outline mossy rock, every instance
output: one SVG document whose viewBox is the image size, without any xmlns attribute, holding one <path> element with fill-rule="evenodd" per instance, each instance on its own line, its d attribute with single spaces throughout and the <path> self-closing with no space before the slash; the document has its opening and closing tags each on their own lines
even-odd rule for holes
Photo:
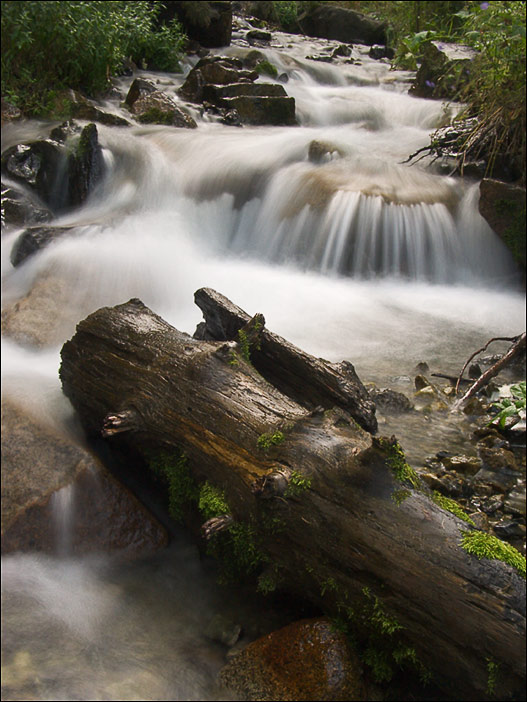
<svg viewBox="0 0 527 702">
<path fill-rule="evenodd" d="M 267 60 L 258 62 L 255 67 L 255 71 L 260 74 L 267 75 L 273 78 L 277 78 L 278 74 L 278 69 L 272 63 Z"/>
</svg>

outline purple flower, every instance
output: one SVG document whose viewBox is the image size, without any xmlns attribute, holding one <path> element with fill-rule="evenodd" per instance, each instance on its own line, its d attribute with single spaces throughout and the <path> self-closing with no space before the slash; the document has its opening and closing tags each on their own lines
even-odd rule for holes
<svg viewBox="0 0 527 702">
<path fill-rule="evenodd" d="M 425 84 L 426 86 L 430 88 L 435 88 L 435 83 L 433 81 L 427 80 L 426 79 Z"/>
<path fill-rule="evenodd" d="M 489 7 L 489 2 L 483 2 L 480 4 L 480 8 L 483 10 L 487 10 Z"/>
</svg>

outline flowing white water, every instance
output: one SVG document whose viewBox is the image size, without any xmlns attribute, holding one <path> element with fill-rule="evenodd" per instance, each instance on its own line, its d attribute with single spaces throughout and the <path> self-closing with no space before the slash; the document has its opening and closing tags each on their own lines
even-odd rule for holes
<svg viewBox="0 0 527 702">
<path fill-rule="evenodd" d="M 440 103 L 408 97 L 408 74 L 391 71 L 386 63 L 369 61 L 361 48 L 353 53 L 362 63 L 334 66 L 304 60 L 332 43 L 277 34 L 267 57 L 289 76 L 286 91 L 295 97 L 300 128 L 227 128 L 205 116 L 196 131 L 160 127 L 98 128 L 108 169 L 107 178 L 84 207 L 55 221 L 76 229 L 14 270 L 7 259 L 18 232 L 3 234 L 3 307 L 8 311 L 28 293 L 52 340 L 44 350 L 29 349 L 7 338 L 2 344 L 4 391 L 29 408 L 34 416 L 76 437 L 69 407 L 61 394 L 57 373 L 60 345 L 73 334 L 76 323 L 95 309 L 137 297 L 179 329 L 192 333 L 202 314 L 193 303 L 193 292 L 202 285 L 216 288 L 251 314 L 263 312 L 269 328 L 318 357 L 352 360 L 362 380 L 386 384 L 411 394 L 414 364 L 425 359 L 433 370 L 455 374 L 471 352 L 492 336 L 518 334 L 524 326 L 524 296 L 516 288 L 516 273 L 506 250 L 477 212 L 477 186 L 401 162 L 428 142 L 429 133 L 448 118 L 448 110 Z M 76 560 L 15 555 L 3 559 L 4 683 L 12 699 L 220 699 L 213 677 L 223 661 L 223 653 L 202 638 L 207 619 L 220 609 L 219 595 L 188 546 L 149 561 L 124 567 L 105 558 Z M 447 420 L 404 430 L 403 446 L 414 463 L 428 452 L 460 442 L 460 424 Z M 8 128 L 5 145 L 45 133 L 40 123 Z M 311 142 L 328 143 L 333 152 L 314 163 L 308 156 Z M 161 76 L 172 91 L 182 78 Z M 244 51 L 242 40 L 229 53 Z"/>
</svg>

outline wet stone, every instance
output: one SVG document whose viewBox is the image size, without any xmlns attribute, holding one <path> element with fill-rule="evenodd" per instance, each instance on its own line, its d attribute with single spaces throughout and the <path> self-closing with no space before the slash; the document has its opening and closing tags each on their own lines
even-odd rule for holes
<svg viewBox="0 0 527 702">
<path fill-rule="evenodd" d="M 498 471 L 490 470 L 486 468 L 482 468 L 474 477 L 474 482 L 481 489 L 484 485 L 489 486 L 492 493 L 492 489 L 504 492 L 511 490 L 514 486 L 518 477 L 518 473 L 511 471 Z"/>
<path fill-rule="evenodd" d="M 525 517 L 526 515 L 526 491 L 525 484 L 522 486 L 518 486 L 510 492 L 503 504 L 505 509 L 513 514 Z"/>
<path fill-rule="evenodd" d="M 457 456 L 446 456 L 441 459 L 443 464 L 447 470 L 453 470 L 465 474 L 474 475 L 482 468 L 482 462 L 480 458 L 468 456 L 459 455 Z"/>
<path fill-rule="evenodd" d="M 240 637 L 242 627 L 238 624 L 222 614 L 217 614 L 212 619 L 207 626 L 205 630 L 205 635 L 210 639 L 221 643 L 230 648 L 234 646 Z"/>
<path fill-rule="evenodd" d="M 526 533 L 526 527 L 513 520 L 503 520 L 493 526 L 494 531 L 499 538 L 506 539 L 524 538 Z"/>
<path fill-rule="evenodd" d="M 492 495 L 489 499 L 481 501 L 481 510 L 487 514 L 491 515 L 503 507 L 504 499 L 503 495 Z"/>
<path fill-rule="evenodd" d="M 345 636 L 332 628 L 331 623 L 326 617 L 298 621 L 253 642 L 232 658 L 220 673 L 220 681 L 245 700 L 331 700 L 336 702 L 342 700 L 369 700 L 362 679 L 362 669 L 357 657 L 350 649 Z"/>
</svg>

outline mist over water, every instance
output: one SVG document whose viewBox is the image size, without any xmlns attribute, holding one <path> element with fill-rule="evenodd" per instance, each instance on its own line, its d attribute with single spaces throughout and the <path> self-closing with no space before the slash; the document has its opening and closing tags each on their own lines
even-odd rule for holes
<svg viewBox="0 0 527 702">
<path fill-rule="evenodd" d="M 285 90 L 295 98 L 300 128 L 228 128 L 193 110 L 200 122 L 197 131 L 159 127 L 108 128 L 97 124 L 108 175 L 83 208 L 57 218 L 53 224 L 75 229 L 14 270 L 8 256 L 20 231 L 6 231 L 2 237 L 3 309 L 30 295 L 53 339 L 43 350 L 21 345 L 9 338 L 2 339 L 3 391 L 43 422 L 82 442 L 58 379 L 59 351 L 79 321 L 101 306 L 120 304 L 136 296 L 181 331 L 192 333 L 202 314 L 193 302 L 193 292 L 203 286 L 215 288 L 251 314 L 262 312 L 268 328 L 309 352 L 332 361 L 350 359 L 363 382 L 375 382 L 411 394 L 415 363 L 426 360 L 433 371 L 457 374 L 468 356 L 492 336 L 517 335 L 524 326 L 525 304 L 510 255 L 477 212 L 478 185 L 433 173 L 424 161 L 414 167 L 401 162 L 428 142 L 430 132 L 451 118 L 454 108 L 407 96 L 409 73 L 390 71 L 387 63 L 368 60 L 364 49 L 354 49 L 361 64 L 327 65 L 304 59 L 331 43 L 276 34 L 273 48 L 261 51 L 289 78 Z M 224 662 L 224 650 L 204 638 L 203 632 L 210 618 L 222 608 L 222 595 L 188 543 L 182 542 L 154 558 L 128 565 L 106 556 L 79 559 L 18 554 L 2 558 L 3 683 L 12 699 L 231 699 L 215 686 L 215 675 Z M 403 447 L 413 463 L 442 442 L 459 440 L 459 426 L 448 418 L 432 427 L 402 429 Z M 58 547 L 66 557 L 68 515 L 81 495 L 64 493 L 56 496 Z M 47 134 L 43 124 L 7 125 L 2 146 Z M 309 155 L 313 140 L 329 147 L 318 160 Z M 183 78 L 165 75 L 163 89 L 174 91 Z M 52 297 L 45 290 L 50 280 L 55 285 Z M 231 47 L 226 52 L 236 56 L 241 47 Z M 242 612 L 248 622 L 256 613 Z M 107 106 L 119 113 L 117 102 Z"/>
</svg>

